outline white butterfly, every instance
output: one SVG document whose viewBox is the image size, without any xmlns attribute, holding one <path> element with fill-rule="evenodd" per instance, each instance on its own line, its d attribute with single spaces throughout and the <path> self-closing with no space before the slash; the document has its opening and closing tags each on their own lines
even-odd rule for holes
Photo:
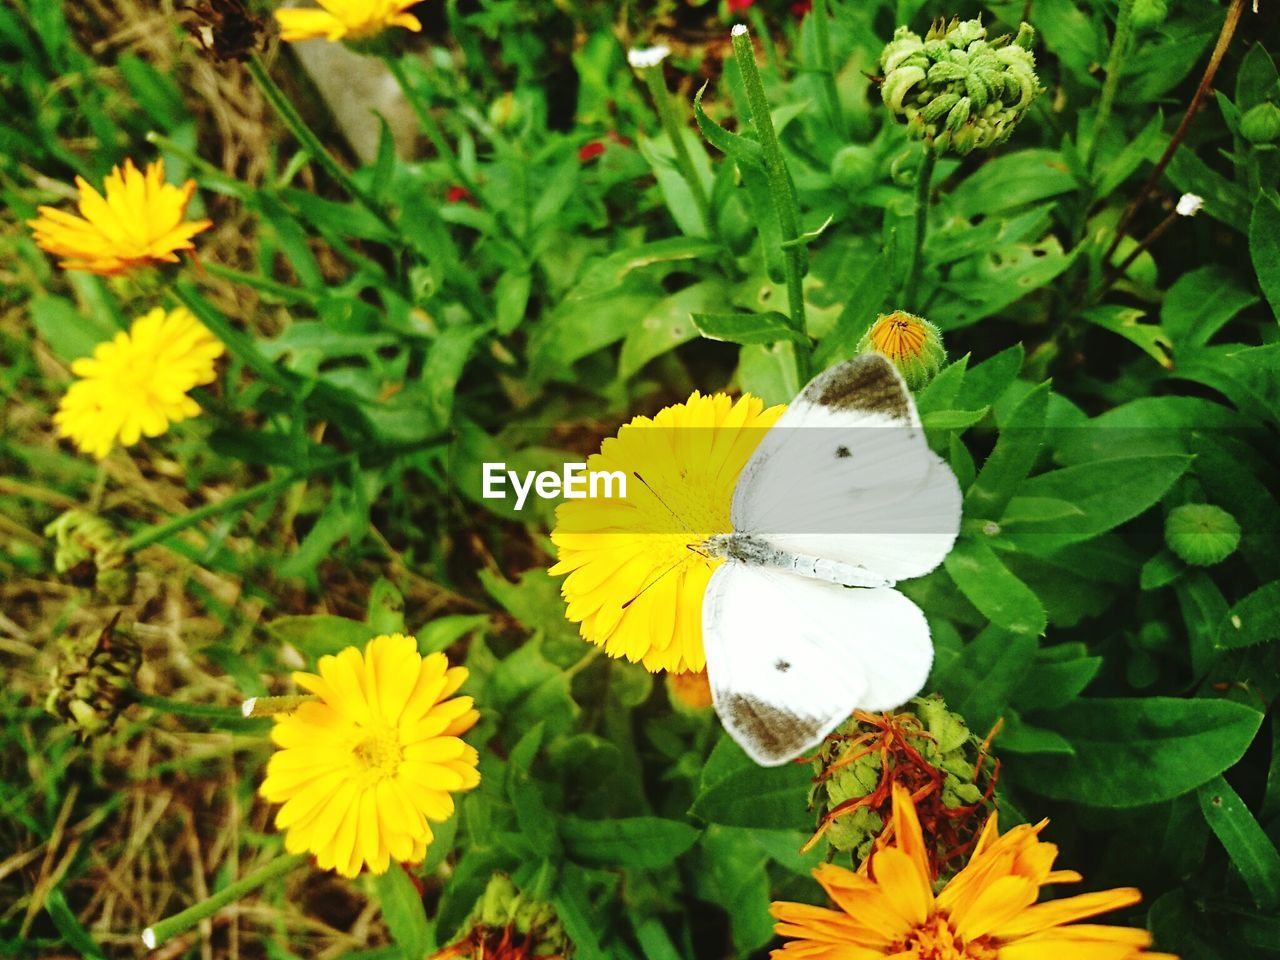
<svg viewBox="0 0 1280 960">
<path fill-rule="evenodd" d="M 940 564 L 959 534 L 961 493 L 951 468 L 928 448 L 910 392 L 892 364 L 878 354 L 865 354 L 827 370 L 811 381 L 761 441 L 737 480 L 731 506 L 732 533 L 713 536 L 702 545 L 709 554 L 727 558 L 710 579 L 703 602 L 703 638 L 714 705 L 727 731 L 758 764 L 779 766 L 811 749 L 856 709 L 885 710 L 903 703 L 923 688 L 933 659 L 929 629 L 921 609 L 893 588 L 897 581 L 924 575 Z"/>
</svg>

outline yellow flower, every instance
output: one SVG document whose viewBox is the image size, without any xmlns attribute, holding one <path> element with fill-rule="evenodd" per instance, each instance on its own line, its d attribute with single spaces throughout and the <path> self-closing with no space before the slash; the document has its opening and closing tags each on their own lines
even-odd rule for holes
<svg viewBox="0 0 1280 960">
<path fill-rule="evenodd" d="M 935 897 L 923 834 L 909 792 L 895 783 L 891 842 L 870 855 L 868 877 L 828 863 L 816 868 L 814 876 L 839 909 L 833 910 L 803 904 L 774 902 L 771 912 L 778 921 L 776 932 L 790 941 L 770 955 L 781 960 L 1131 960 L 1177 960 L 1169 955 L 1144 952 L 1152 940 L 1149 932 L 1135 928 L 1074 922 L 1138 903 L 1141 894 L 1134 888 L 1117 888 L 1036 904 L 1042 885 L 1081 881 L 1078 872 L 1052 869 L 1058 848 L 1037 838 L 1047 821 L 1032 826 L 1023 824 L 999 836 L 995 814 L 988 821 L 966 866 Z"/>
<path fill-rule="evenodd" d="M 649 671 L 699 671 L 705 668 L 701 619 L 702 601 L 709 579 L 722 560 L 709 557 L 698 548 L 710 535 L 731 532 L 730 506 L 736 479 L 756 446 L 785 409 L 780 406 L 765 409 L 762 400 L 748 395 L 735 402 L 726 395 L 703 396 L 695 392 L 687 402 L 665 408 L 652 418 L 636 416 L 587 461 L 587 471 L 619 471 L 627 480 L 626 498 L 568 500 L 557 509 L 557 522 L 551 538 L 558 550 L 558 563 L 549 571 L 554 575 L 567 574 L 560 590 L 567 603 L 566 618 L 580 624 L 581 635 L 611 656 L 642 662 Z"/>
<path fill-rule="evenodd" d="M 155 437 L 164 434 L 171 424 L 198 415 L 201 407 L 186 393 L 194 387 L 212 382 L 215 377 L 214 363 L 225 349 L 185 307 L 167 313 L 160 307 L 135 320 L 128 332 L 121 331 L 111 340 L 98 345 L 92 356 L 73 361 L 70 371 L 80 379 L 67 390 L 53 419 L 60 436 L 70 438 L 81 451 L 103 459 L 117 441 L 128 447 L 144 436 Z"/>
<path fill-rule="evenodd" d="M 860 342 L 858 348 L 859 352 L 874 351 L 888 358 L 900 372 L 911 389 L 920 390 L 938 373 L 947 357 L 940 330 L 927 320 L 902 311 L 895 311 L 887 315 L 881 315 Z"/>
<path fill-rule="evenodd" d="M 704 670 L 696 672 L 671 673 L 667 674 L 667 687 L 672 700 L 688 710 L 702 710 L 712 707 L 713 700 L 707 672 Z"/>
<path fill-rule="evenodd" d="M 281 29 L 281 37 L 286 43 L 314 39 L 326 39 L 330 41 L 355 40 L 371 37 L 390 27 L 401 27 L 417 33 L 422 29 L 419 19 L 406 11 L 420 0 L 316 0 L 322 9 L 279 9 L 274 12 Z"/>
<path fill-rule="evenodd" d="M 281 748 L 271 758 L 259 793 L 270 802 L 284 803 L 275 818 L 289 852 L 311 851 L 320 866 L 354 878 L 364 866 L 376 874 L 386 871 L 391 861 L 418 863 L 434 836 L 427 820 L 444 821 L 455 811 L 451 793 L 473 788 L 479 781 L 477 752 L 459 738 L 478 720 L 471 697 L 451 697 L 468 677 L 466 668 L 450 667 L 444 653 L 420 656 L 415 638 L 397 634 L 375 637 L 361 651 L 353 646 L 319 660 L 319 674 L 294 673 L 295 682 L 319 698 L 276 720 L 271 739 Z"/>
<path fill-rule="evenodd" d="M 36 243 L 46 252 L 62 258 L 62 268 L 115 276 L 141 266 L 178 262 L 178 252 L 194 250 L 193 236 L 213 226 L 211 220 L 183 221 L 196 184 L 190 179 L 181 188 L 165 182 L 163 160 L 154 162 L 141 172 L 127 159 L 122 168 L 116 166 L 104 181 L 104 197 L 82 178 L 77 177 L 80 217 L 48 206 L 39 207 L 40 218 L 30 221 Z"/>
</svg>

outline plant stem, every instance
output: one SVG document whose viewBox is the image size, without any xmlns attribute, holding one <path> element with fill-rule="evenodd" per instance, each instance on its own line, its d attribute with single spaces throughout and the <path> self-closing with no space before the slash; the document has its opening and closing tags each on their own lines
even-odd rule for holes
<svg viewBox="0 0 1280 960">
<path fill-rule="evenodd" d="M 1115 30 L 1106 67 L 1106 76 L 1091 136 L 1084 150 L 1083 161 L 1086 169 L 1091 169 L 1098 141 L 1109 120 L 1126 54 L 1133 34 L 1132 14 L 1135 0 L 1120 0 Z"/>
<path fill-rule="evenodd" d="M 285 696 L 269 696 L 248 698 L 243 702 L 240 712 L 245 718 L 261 718 L 286 713 L 291 713 L 304 703 L 318 700 L 315 695 L 287 695 Z"/>
<path fill-rule="evenodd" d="M 447 164 L 454 179 L 479 201 L 479 193 L 476 183 L 463 168 L 445 136 L 442 129 L 417 91 L 411 84 L 399 58 L 388 54 L 383 59 L 415 114 L 423 131 L 432 144 L 438 156 Z"/>
<path fill-rule="evenodd" d="M 137 693 L 136 702 L 140 705 L 169 714 L 177 716 L 242 720 L 244 716 L 238 708 L 217 705 L 186 702 L 151 694 Z"/>
<path fill-rule="evenodd" d="M 751 37 L 745 25 L 739 24 L 732 29 L 732 45 L 745 87 L 752 124 L 761 145 L 771 195 L 784 245 L 799 238 L 799 215 L 797 202 L 772 120 L 768 101 L 756 63 Z M 784 246 L 784 266 L 792 326 L 799 332 L 808 335 L 802 280 L 806 268 L 807 251 L 803 244 L 794 243 Z M 807 366 L 807 358 L 801 358 L 798 350 L 796 359 L 805 361 L 801 366 Z M 807 379 L 805 371 L 801 370 L 802 379 Z"/>
<path fill-rule="evenodd" d="M 124 542 L 122 549 L 126 552 L 134 552 L 161 541 L 208 518 L 232 511 L 284 489 L 293 483 L 348 462 L 350 458 L 342 457 L 318 462 L 308 467 L 282 474 L 216 502 L 208 504 L 166 521 L 143 528 Z"/>
<path fill-rule="evenodd" d="M 661 64 L 639 70 L 643 75 L 663 128 L 671 142 L 678 168 L 694 199 L 708 236 L 714 239 L 719 237 L 708 195 L 695 167 L 684 137 L 685 124 L 676 116 L 674 104 L 666 85 Z"/>
<path fill-rule="evenodd" d="M 1184 138 L 1207 93 L 1230 45 L 1244 9 L 1245 0 L 1234 0 L 1228 10 L 1215 47 L 1197 88 L 1178 127 L 1152 172 L 1127 207 L 1116 227 L 1110 244 L 1102 259 L 1103 264 L 1109 263 L 1132 221 L 1154 187 L 1161 177 Z"/>
<path fill-rule="evenodd" d="M 247 69 L 267 101 L 309 156 L 325 169 L 347 194 L 367 208 L 375 217 L 394 234 L 398 235 L 399 231 L 380 203 L 355 183 L 351 176 L 328 150 L 302 117 L 284 92 L 270 76 L 259 57 L 255 55 L 246 63 Z"/>
<path fill-rule="evenodd" d="M 828 121 L 834 131 L 843 138 L 846 132 L 836 79 L 831 47 L 829 21 L 827 0 L 814 0 L 808 16 L 812 18 L 819 62 L 819 71 L 822 76 L 826 110 L 828 115 Z"/>
<path fill-rule="evenodd" d="M 915 220 L 912 255 L 903 290 L 903 300 L 911 310 L 919 305 L 916 289 L 922 266 L 923 250 L 927 232 L 931 182 L 937 159 L 935 151 L 927 145 L 924 147 L 917 175 L 914 194 Z"/>
<path fill-rule="evenodd" d="M 194 927 L 201 921 L 214 915 L 218 910 L 253 891 L 272 880 L 284 876 L 306 861 L 309 855 L 304 852 L 279 857 L 253 873 L 230 884 L 203 901 L 179 913 L 173 915 L 147 928 L 142 932 L 141 939 L 146 947 L 153 950 L 174 937 Z"/>
</svg>

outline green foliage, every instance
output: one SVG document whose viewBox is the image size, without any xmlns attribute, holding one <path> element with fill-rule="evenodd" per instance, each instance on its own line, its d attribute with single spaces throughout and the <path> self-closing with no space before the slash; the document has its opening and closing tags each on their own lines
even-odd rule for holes
<svg viewBox="0 0 1280 960">
<path fill-rule="evenodd" d="M 422 37 L 392 33 L 384 79 L 399 81 L 430 145 L 394 144 L 387 125 L 360 165 L 288 50 L 267 69 L 314 142 L 286 120 L 259 121 L 252 164 L 221 163 L 237 143 L 191 85 L 209 69 L 177 27 L 130 51 L 76 4 L 21 0 L 0 10 L 0 193 L 5 198 L 0 531 L 4 689 L 0 712 L 0 955 L 110 955 L 156 917 L 101 911 L 112 862 L 148 872 L 145 908 L 173 912 L 232 881 L 277 842 L 254 790 L 269 752 L 265 721 L 241 719 L 235 699 L 284 691 L 290 672 L 379 633 L 403 631 L 469 668 L 482 782 L 437 831 L 424 865 L 351 886 L 381 909 L 377 954 L 308 940 L 298 910 L 344 930 L 353 920 L 328 899 L 275 890 L 259 893 L 274 919 L 240 920 L 271 956 L 417 957 L 450 941 L 498 872 L 554 912 L 582 958 L 763 957 L 771 938 L 770 899 L 817 901 L 807 767 L 757 768 L 706 712 L 677 706 L 662 680 L 582 642 L 550 575 L 552 507 L 483 500 L 471 479 L 485 460 L 524 470 L 584 459 L 625 420 L 704 390 L 750 391 L 786 403 L 810 375 L 853 355 L 879 313 L 908 308 L 941 328 L 951 358 L 916 398 L 931 447 L 950 463 L 965 495 L 962 536 L 941 568 L 901 587 L 927 612 L 937 652 L 930 684 L 980 737 L 995 726 L 1002 823 L 1053 817 L 1045 835 L 1092 886 L 1142 886 L 1159 948 L 1192 957 L 1274 955 L 1280 899 L 1280 722 L 1277 430 L 1280 425 L 1280 153 L 1270 132 L 1280 87 L 1268 40 L 1241 28 L 1185 138 L 1172 142 L 1224 21 L 1213 0 L 1138 2 L 1124 30 L 1103 0 L 937 4 L 833 0 L 806 18 L 761 0 L 746 17 L 758 48 L 731 45 L 722 3 L 439 3 Z M 86 747 L 40 710 L 53 640 L 100 602 L 60 581 L 40 530 L 75 504 L 102 510 L 145 552 L 172 617 L 148 635 L 143 681 L 157 696 Z M 190 307 L 229 349 L 219 382 L 198 392 L 204 415 L 96 466 L 54 442 L 49 424 L 70 364 L 154 304 Z M 1016 33 L 1029 6 L 1041 98 L 994 90 L 1019 112 L 1007 143 L 934 160 L 888 112 L 871 76 L 895 27 L 980 15 L 991 39 Z M 96 182 L 122 158 L 165 158 L 171 180 L 200 184 L 190 215 L 210 215 L 223 231 L 200 260 L 148 285 L 55 270 L 22 224 L 43 203 L 65 208 L 73 175 Z M 681 130 L 673 139 L 619 39 L 670 40 L 676 51 L 657 72 Z M 1210 506 L 1235 525 L 1209 565 L 1179 524 Z M 188 848 L 224 858 L 193 886 Z M 1184 191 L 1204 198 L 1197 217 L 1170 213 Z"/>
</svg>

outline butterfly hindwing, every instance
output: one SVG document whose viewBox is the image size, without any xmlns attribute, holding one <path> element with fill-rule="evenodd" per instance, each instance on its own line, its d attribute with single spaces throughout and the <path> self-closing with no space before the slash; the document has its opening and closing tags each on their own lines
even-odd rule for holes
<svg viewBox="0 0 1280 960">
<path fill-rule="evenodd" d="M 770 766 L 788 762 L 814 747 L 857 708 L 880 710 L 899 705 L 920 691 L 933 660 L 928 628 L 920 609 L 892 588 L 852 589 L 774 569 L 730 561 L 718 568 L 708 585 L 703 604 L 703 636 L 714 705 L 727 731 L 757 763 Z"/>
</svg>

